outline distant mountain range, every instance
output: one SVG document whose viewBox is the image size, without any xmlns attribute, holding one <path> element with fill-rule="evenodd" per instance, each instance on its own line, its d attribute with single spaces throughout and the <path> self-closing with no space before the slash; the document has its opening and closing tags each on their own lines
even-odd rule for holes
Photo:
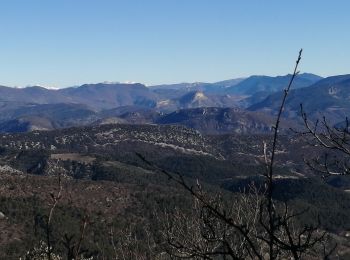
<svg viewBox="0 0 350 260">
<path fill-rule="evenodd" d="M 270 94 L 284 88 L 290 79 L 290 75 L 273 77 L 263 76 L 254 76 L 244 79 L 235 79 L 223 81 L 215 83 L 185 83 L 170 85 L 150 86 L 150 87 L 137 83 L 132 84 L 110 83 L 87 84 L 77 87 L 73 87 L 55 90 L 45 88 L 37 86 L 22 88 L 13 88 L 0 86 L 0 102 L 5 103 L 32 104 L 56 104 L 60 103 L 73 104 L 82 104 L 87 106 L 94 110 L 100 110 L 132 105 L 157 108 L 167 110 L 205 106 L 233 107 L 240 104 L 236 101 L 242 99 L 241 95 L 245 97 L 261 92 Z M 311 74 L 302 74 L 295 80 L 294 89 L 311 85 L 322 77 Z"/>
<path fill-rule="evenodd" d="M 350 75 L 342 75 L 325 78 L 308 87 L 297 89 L 292 89 L 289 94 L 284 111 L 284 115 L 289 118 L 296 118 L 300 117 L 300 104 L 302 104 L 304 110 L 310 119 L 316 120 L 318 118 L 322 119 L 324 115 L 329 122 L 334 124 L 344 120 L 344 119 L 350 115 Z M 274 115 L 280 103 L 282 93 L 276 93 L 271 95 L 262 101 L 252 105 L 248 109 L 251 111 L 264 111 Z"/>
<path fill-rule="evenodd" d="M 147 86 L 137 83 L 132 84 L 110 83 L 88 84 L 76 87 L 54 90 L 36 86 L 24 88 L 13 88 L 0 86 L 0 132 L 19 132 L 35 130 L 47 130 L 74 126 L 116 123 L 140 124 L 179 124 L 194 128 L 204 133 L 212 134 L 232 132 L 247 133 L 264 132 L 269 131 L 274 121 L 273 117 L 279 106 L 283 90 L 289 82 L 291 75 L 274 77 L 264 76 L 253 76 L 246 78 L 227 80 L 214 83 L 184 83 L 169 85 Z M 326 116 L 332 124 L 343 122 L 346 116 L 350 115 L 350 75 L 344 75 L 325 78 L 312 74 L 306 73 L 297 76 L 287 100 L 284 116 L 292 120 L 288 125 L 294 125 L 299 116 L 301 102 L 305 110 L 312 119 Z"/>
<path fill-rule="evenodd" d="M 246 134 L 259 133 L 267 133 L 271 132 L 274 121 L 273 117 L 265 113 L 246 111 L 235 108 L 224 108 L 214 107 L 194 108 L 178 110 L 168 114 L 159 112 L 154 109 L 133 106 L 125 107 L 121 107 L 114 109 L 95 112 L 81 105 L 54 104 L 52 105 L 35 105 L 26 109 L 19 109 L 15 110 L 16 114 L 0 121 L 0 132 L 25 132 L 37 130 L 51 130 L 70 127 L 93 125 L 118 124 L 141 124 L 180 125 L 195 129 L 205 134 L 213 134 L 236 133 Z M 293 123 L 282 124 L 282 128 L 288 129 Z"/>
</svg>

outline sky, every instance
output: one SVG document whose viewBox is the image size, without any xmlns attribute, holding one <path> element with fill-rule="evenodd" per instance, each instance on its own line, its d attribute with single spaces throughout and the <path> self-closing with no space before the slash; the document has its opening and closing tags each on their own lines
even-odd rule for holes
<svg viewBox="0 0 350 260">
<path fill-rule="evenodd" d="M 296 0 L 292 1 L 272 0 L 0 0 L 0 85 L 15 86 L 40 85 L 54 87 L 64 87 L 108 81 L 129 82 L 140 82 L 148 85 L 183 82 L 211 82 L 254 75 L 284 75 L 291 72 L 300 47 L 304 49 L 300 70 L 324 76 L 350 73 L 350 0 Z"/>
</svg>

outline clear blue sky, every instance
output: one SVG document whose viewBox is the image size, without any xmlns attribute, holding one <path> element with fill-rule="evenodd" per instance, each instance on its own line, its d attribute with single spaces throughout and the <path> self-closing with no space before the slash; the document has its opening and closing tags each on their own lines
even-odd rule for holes
<svg viewBox="0 0 350 260">
<path fill-rule="evenodd" d="M 149 84 L 201 81 L 210 82 L 255 74 L 282 75 L 290 72 L 300 47 L 304 48 L 301 70 L 325 76 L 329 75 L 350 73 L 350 1 L 302 0 L 289 1 L 272 0 L 124 0 L 4 0 L 0 2 L 0 84 L 14 86 L 38 84 L 60 87 L 106 81 L 135 81 Z"/>
</svg>

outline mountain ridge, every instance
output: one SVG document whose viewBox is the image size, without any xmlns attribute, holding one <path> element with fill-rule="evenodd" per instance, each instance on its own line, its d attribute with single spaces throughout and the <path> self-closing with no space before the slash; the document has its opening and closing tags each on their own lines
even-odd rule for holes
<svg viewBox="0 0 350 260">
<path fill-rule="evenodd" d="M 314 120 L 320 119 L 324 116 L 333 124 L 345 119 L 350 113 L 350 101 L 349 103 L 350 95 L 350 74 L 334 76 L 325 78 L 314 84 L 306 88 L 292 89 L 291 90 L 286 101 L 284 116 L 291 118 L 300 117 L 300 104 L 302 104 L 304 110 L 308 115 L 308 117 Z M 247 109 L 251 111 L 265 111 L 274 114 L 279 104 L 278 102 L 281 97 L 281 93 L 276 93 L 269 96 L 264 100 L 253 105 Z"/>
</svg>

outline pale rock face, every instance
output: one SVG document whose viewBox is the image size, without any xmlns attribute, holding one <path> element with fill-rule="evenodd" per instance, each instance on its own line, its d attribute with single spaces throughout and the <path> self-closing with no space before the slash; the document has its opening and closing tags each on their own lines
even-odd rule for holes
<svg viewBox="0 0 350 260">
<path fill-rule="evenodd" d="M 161 107 L 169 105 L 170 101 L 169 98 L 168 100 L 164 100 L 160 101 L 157 103 L 157 107 Z"/>
<path fill-rule="evenodd" d="M 328 92 L 330 95 L 334 95 L 337 94 L 338 91 L 336 87 L 330 87 L 328 91 Z"/>
<path fill-rule="evenodd" d="M 209 98 L 205 96 L 203 92 L 197 92 L 194 97 L 194 101 L 199 101 L 208 99 Z"/>
</svg>

